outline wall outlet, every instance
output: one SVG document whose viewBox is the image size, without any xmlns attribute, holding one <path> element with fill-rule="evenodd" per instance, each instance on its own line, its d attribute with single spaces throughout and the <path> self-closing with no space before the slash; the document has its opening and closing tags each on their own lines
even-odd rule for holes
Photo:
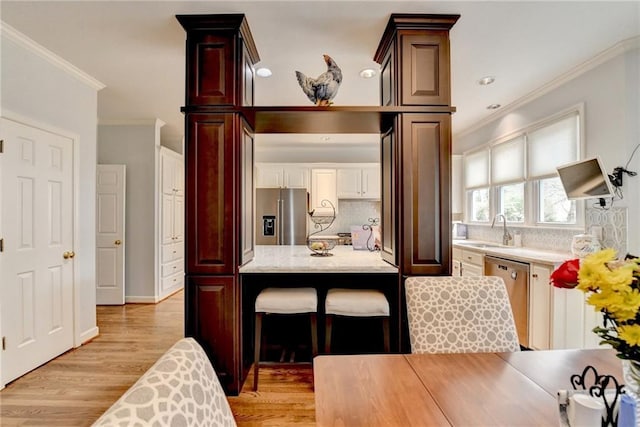
<svg viewBox="0 0 640 427">
<path fill-rule="evenodd" d="M 591 226 L 590 230 L 590 234 L 594 235 L 601 243 L 603 239 L 603 230 L 602 226 Z"/>
</svg>

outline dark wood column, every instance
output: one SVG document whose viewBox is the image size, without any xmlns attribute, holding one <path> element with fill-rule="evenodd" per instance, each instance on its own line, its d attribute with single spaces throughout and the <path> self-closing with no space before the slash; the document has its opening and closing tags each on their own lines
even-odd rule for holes
<svg viewBox="0 0 640 427">
<path fill-rule="evenodd" d="M 186 229 L 185 334 L 196 338 L 208 354 L 228 394 L 238 394 L 242 384 L 240 301 L 238 267 L 253 257 L 253 132 L 238 110 L 253 105 L 253 65 L 259 59 L 245 16 L 240 14 L 225 15 L 185 15 L 176 17 L 187 32 L 186 49 L 185 140 L 186 202 L 185 225 Z"/>
<path fill-rule="evenodd" d="M 450 259 L 451 255 L 450 240 L 451 147 L 451 103 L 449 31 L 458 19 L 459 15 L 433 15 L 393 14 L 390 18 L 374 58 L 381 66 L 381 102 L 384 107 L 397 106 L 450 107 L 442 112 L 402 113 L 398 115 L 392 129 L 382 135 L 381 145 L 383 205 L 382 214 L 382 242 L 384 259 L 397 265 L 402 275 L 445 275 L 451 273 Z"/>
</svg>

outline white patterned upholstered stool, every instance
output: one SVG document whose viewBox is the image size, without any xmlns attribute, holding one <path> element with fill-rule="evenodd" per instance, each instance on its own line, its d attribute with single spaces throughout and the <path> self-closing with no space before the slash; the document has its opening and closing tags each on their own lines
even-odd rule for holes
<svg viewBox="0 0 640 427">
<path fill-rule="evenodd" d="M 266 288 L 260 292 L 255 301 L 255 309 L 254 378 L 253 389 L 257 391 L 258 383 L 259 366 L 265 363 L 261 363 L 261 344 L 263 339 L 262 328 L 262 321 L 265 314 L 287 315 L 302 314 L 308 313 L 310 318 L 311 330 L 311 341 L 312 360 L 317 354 L 317 291 L 313 288 Z"/>
<path fill-rule="evenodd" d="M 423 276 L 406 278 L 405 286 L 409 332 L 412 353 L 456 353 L 489 352 L 511 352 L 520 350 L 514 319 L 506 287 L 502 278 L 491 276 L 475 277 Z"/>
<path fill-rule="evenodd" d="M 331 353 L 331 341 L 333 318 L 335 316 L 358 317 L 381 317 L 382 323 L 384 350 L 386 353 L 390 352 L 389 321 L 390 311 L 389 303 L 383 292 L 378 290 L 364 289 L 349 289 L 335 288 L 328 291 L 325 302 L 326 325 L 325 346 L 325 353 Z"/>
</svg>

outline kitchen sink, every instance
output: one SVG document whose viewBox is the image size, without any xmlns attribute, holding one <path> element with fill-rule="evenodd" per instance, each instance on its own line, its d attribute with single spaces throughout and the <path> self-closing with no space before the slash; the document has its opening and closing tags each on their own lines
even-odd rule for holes
<svg viewBox="0 0 640 427">
<path fill-rule="evenodd" d="M 466 246 L 483 249 L 490 248 L 506 248 L 506 246 L 498 244 L 481 243 L 461 242 L 457 242 L 461 245 Z"/>
</svg>

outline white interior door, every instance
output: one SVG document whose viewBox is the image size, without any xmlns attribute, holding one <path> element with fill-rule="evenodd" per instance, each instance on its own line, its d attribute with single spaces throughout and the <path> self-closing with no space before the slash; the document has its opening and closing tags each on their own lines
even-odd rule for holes
<svg viewBox="0 0 640 427">
<path fill-rule="evenodd" d="M 125 203 L 126 165 L 98 165 L 97 169 L 96 238 L 97 245 L 96 256 L 96 304 L 101 305 L 123 305 L 125 301 L 125 244 L 124 240 L 125 222 Z"/>
<path fill-rule="evenodd" d="M 5 339 L 5 350 L 2 355 L 1 382 L 5 384 L 72 348 L 73 344 L 74 292 L 73 264 L 75 255 L 73 245 L 73 140 L 68 138 L 2 118 L 0 122 L 0 136 L 4 141 L 4 153 L 2 157 L 2 191 L 1 216 L 4 244 L 4 250 L 1 254 L 3 267 L 0 273 L 0 305 L 2 334 Z"/>
</svg>

